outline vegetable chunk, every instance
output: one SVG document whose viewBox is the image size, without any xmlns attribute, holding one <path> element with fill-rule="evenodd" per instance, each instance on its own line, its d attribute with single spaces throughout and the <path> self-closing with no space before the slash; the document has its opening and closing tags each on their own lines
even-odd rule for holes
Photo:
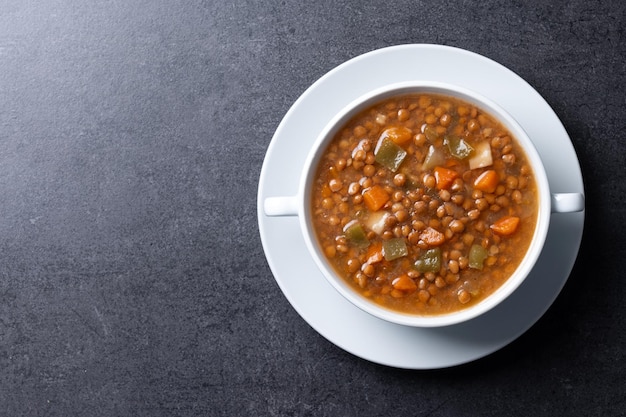
<svg viewBox="0 0 626 417">
<path fill-rule="evenodd" d="M 354 220 L 346 224 L 344 228 L 344 233 L 349 242 L 353 245 L 359 247 L 367 247 L 369 244 L 365 231 L 359 222 Z"/>
<path fill-rule="evenodd" d="M 385 129 L 381 135 L 381 138 L 387 138 L 399 146 L 403 146 L 410 142 L 412 138 L 412 131 L 405 127 L 394 127 L 396 126 Z"/>
<path fill-rule="evenodd" d="M 488 141 L 484 141 L 475 145 L 474 153 L 469 159 L 469 165 L 470 169 L 474 169 L 487 167 L 493 165 L 493 159 L 490 145 Z"/>
<path fill-rule="evenodd" d="M 441 190 L 443 189 L 447 189 L 451 186 L 453 182 L 459 175 L 456 171 L 438 166 L 434 170 L 434 174 L 436 181 L 436 185 L 437 189 Z"/>
<path fill-rule="evenodd" d="M 393 172 L 396 172 L 402 163 L 406 156 L 407 152 L 391 140 L 383 136 L 379 142 L 377 147 L 374 153 L 376 162 L 384 166 Z"/>
<path fill-rule="evenodd" d="M 502 236 L 507 236 L 513 234 L 517 229 L 520 222 L 520 218 L 513 216 L 506 216 L 493 223 L 489 228 L 495 233 Z"/>
<path fill-rule="evenodd" d="M 482 270 L 485 259 L 489 256 L 487 250 L 480 245 L 475 244 L 471 246 L 469 254 L 469 267 L 475 269 Z"/>
<path fill-rule="evenodd" d="M 449 135 L 445 137 L 444 142 L 448 147 L 450 154 L 454 157 L 458 159 L 464 159 L 470 156 L 474 149 L 467 141 L 454 135 Z"/>
<path fill-rule="evenodd" d="M 383 187 L 378 185 L 374 185 L 374 186 L 368 189 L 363 192 L 363 198 L 365 203 L 369 210 L 376 212 L 380 209 L 389 201 L 390 197 Z"/>
<path fill-rule="evenodd" d="M 431 227 L 427 227 L 419 236 L 420 241 L 430 246 L 438 246 L 444 243 L 445 239 L 445 235 L 442 233 Z"/>
<path fill-rule="evenodd" d="M 481 191 L 488 193 L 492 193 L 496 190 L 499 180 L 497 172 L 493 170 L 488 170 L 479 175 L 474 182 L 474 188 Z"/>
<path fill-rule="evenodd" d="M 400 238 L 395 238 L 383 242 L 383 253 L 385 260 L 390 261 L 402 257 L 407 256 L 408 250 L 404 239 Z"/>
<path fill-rule="evenodd" d="M 393 284 L 394 289 L 404 291 L 411 292 L 417 290 L 417 286 L 413 280 L 407 275 L 403 274 L 392 281 L 392 286 Z"/>
<path fill-rule="evenodd" d="M 434 248 L 428 250 L 416 261 L 414 265 L 416 269 L 420 272 L 424 273 L 429 272 L 438 272 L 441 268 L 441 252 L 440 248 Z"/>
</svg>

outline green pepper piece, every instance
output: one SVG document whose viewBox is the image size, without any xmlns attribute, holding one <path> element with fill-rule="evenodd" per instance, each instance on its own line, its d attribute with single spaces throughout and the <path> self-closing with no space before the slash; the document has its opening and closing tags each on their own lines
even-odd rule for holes
<svg viewBox="0 0 626 417">
<path fill-rule="evenodd" d="M 408 250 L 405 242 L 403 238 L 393 238 L 383 242 L 383 248 L 382 250 L 384 258 L 389 261 L 408 255 Z"/>
<path fill-rule="evenodd" d="M 444 142 L 448 147 L 449 151 L 452 156 L 458 159 L 464 159 L 468 157 L 473 151 L 473 147 L 467 142 L 465 140 L 454 135 L 448 135 L 444 138 Z"/>
<path fill-rule="evenodd" d="M 396 172 L 406 156 L 407 152 L 392 141 L 386 138 L 382 138 L 375 150 L 375 161 L 389 169 L 393 172 Z"/>
<path fill-rule="evenodd" d="M 441 268 L 441 252 L 440 248 L 433 248 L 428 250 L 416 261 L 414 265 L 417 270 L 422 273 L 431 272 L 438 272 Z"/>
<path fill-rule="evenodd" d="M 487 250 L 480 245 L 475 244 L 470 248 L 469 257 L 469 266 L 470 268 L 482 270 L 483 268 L 484 261 L 488 256 Z"/>
<path fill-rule="evenodd" d="M 370 244 L 364 229 L 358 221 L 354 220 L 344 225 L 344 234 L 349 243 L 355 246 L 360 247 L 366 247 Z"/>
<path fill-rule="evenodd" d="M 426 126 L 423 131 L 423 132 L 427 139 L 430 143 L 434 143 L 439 139 L 439 135 L 434 127 L 430 126 Z"/>
</svg>

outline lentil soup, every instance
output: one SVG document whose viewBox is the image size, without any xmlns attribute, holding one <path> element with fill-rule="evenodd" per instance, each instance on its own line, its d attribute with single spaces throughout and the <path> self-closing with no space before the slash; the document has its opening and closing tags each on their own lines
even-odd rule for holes
<svg viewBox="0 0 626 417">
<path fill-rule="evenodd" d="M 518 267 L 532 241 L 538 214 L 537 188 L 532 169 L 522 148 L 502 124 L 474 105 L 453 97 L 434 94 L 408 94 L 383 100 L 356 115 L 336 134 L 322 155 L 312 187 L 312 220 L 318 241 L 328 261 L 339 275 L 361 295 L 388 309 L 416 315 L 436 315 L 454 312 L 478 303 L 499 288 Z"/>
</svg>

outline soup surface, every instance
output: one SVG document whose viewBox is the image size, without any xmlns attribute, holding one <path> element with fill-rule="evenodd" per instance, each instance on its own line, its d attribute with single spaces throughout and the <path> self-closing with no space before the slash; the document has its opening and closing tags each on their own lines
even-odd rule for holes
<svg viewBox="0 0 626 417">
<path fill-rule="evenodd" d="M 426 94 L 395 97 L 381 102 L 353 117 L 330 143 L 321 159 L 312 191 L 312 214 L 318 240 L 327 258 L 338 274 L 363 296 L 387 308 L 412 314 L 435 315 L 456 311 L 480 301 L 499 288 L 515 270 L 526 253 L 534 232 L 538 211 L 537 192 L 532 170 L 521 147 L 507 130 L 491 116 L 472 105 L 452 97 Z"/>
</svg>

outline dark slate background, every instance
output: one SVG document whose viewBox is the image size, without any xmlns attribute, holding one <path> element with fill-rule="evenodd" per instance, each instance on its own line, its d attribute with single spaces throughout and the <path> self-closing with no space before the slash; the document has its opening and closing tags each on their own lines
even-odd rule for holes
<svg viewBox="0 0 626 417">
<path fill-rule="evenodd" d="M 303 2 L 271 1 L 63 0 L 1 0 L 0 5 L 0 365 L 0 416 L 353 416 L 626 415 L 626 282 L 625 278 L 626 190 L 626 3 L 614 0 L 380 2 L 351 0 Z M 484 55 L 512 69 L 536 88 L 556 111 L 571 136 L 581 162 L 587 192 L 587 216 L 582 247 L 572 275 L 557 301 L 537 324 L 511 345 L 477 362 L 446 370 L 408 371 L 388 368 L 358 359 L 328 342 L 301 319 L 280 292 L 266 263 L 257 227 L 256 192 L 263 158 L 274 131 L 287 110 L 307 87 L 336 65 L 373 49 L 402 43 L 436 43 L 464 48 Z"/>
</svg>

